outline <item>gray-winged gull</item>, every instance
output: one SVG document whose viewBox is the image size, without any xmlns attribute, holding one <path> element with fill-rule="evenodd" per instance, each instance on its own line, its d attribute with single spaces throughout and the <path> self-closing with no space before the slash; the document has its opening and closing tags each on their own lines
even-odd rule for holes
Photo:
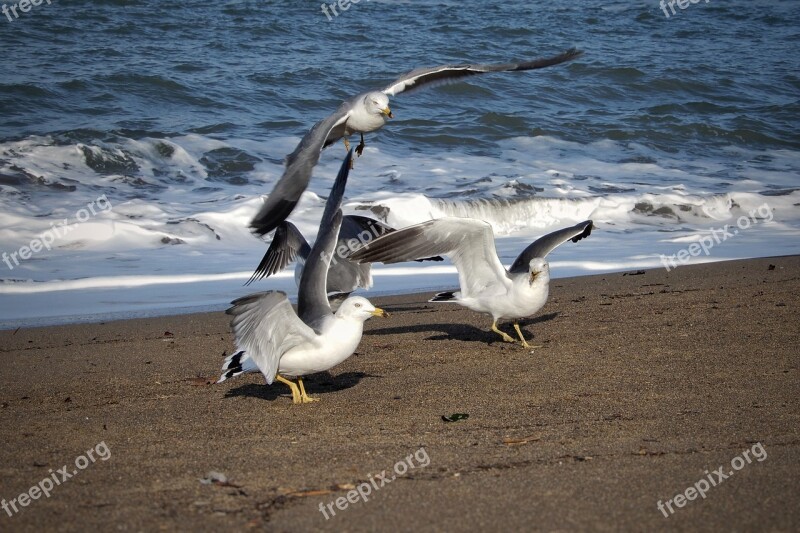
<svg viewBox="0 0 800 533">
<path fill-rule="evenodd" d="M 375 219 L 357 215 L 344 215 L 336 246 L 336 253 L 332 259 L 327 278 L 327 292 L 337 299 L 352 292 L 358 288 L 370 289 L 373 284 L 370 263 L 359 264 L 351 261 L 346 257 L 364 244 L 395 230 L 395 229 Z M 288 221 L 283 221 L 278 226 L 268 249 L 248 283 L 273 275 L 282 270 L 292 262 L 296 262 L 295 279 L 298 284 L 311 247 L 295 225 Z M 441 257 L 423 258 L 419 261 L 443 261 Z"/>
<path fill-rule="evenodd" d="M 373 316 L 387 316 L 386 312 L 373 306 L 366 298 L 356 296 L 345 299 L 335 314 L 331 311 L 326 292 L 327 271 L 342 220 L 340 207 L 352 155 L 350 150 L 338 174 L 324 211 L 322 230 L 310 252 L 301 279 L 298 295 L 298 309 L 296 314 L 285 293 L 277 291 L 262 292 L 237 299 L 226 312 L 232 316 L 231 325 L 234 332 L 237 351 L 225 359 L 218 383 L 242 373 L 260 371 L 270 386 L 275 379 L 290 387 L 294 403 L 306 403 L 317 400 L 307 396 L 301 376 L 327 370 L 347 359 L 356 349 L 362 336 L 364 321 Z M 297 378 L 297 385 L 287 378 Z"/>
<path fill-rule="evenodd" d="M 492 72 L 523 71 L 538 69 L 562 63 L 578 57 L 582 52 L 574 48 L 555 56 L 517 63 L 448 65 L 415 69 L 401 76 L 382 90 L 363 93 L 344 101 L 332 115 L 316 123 L 302 139 L 293 152 L 287 156 L 285 171 L 250 224 L 253 231 L 261 236 L 275 229 L 293 210 L 309 183 L 313 169 L 319 160 L 321 149 L 343 138 L 349 151 L 348 136 L 358 132 L 362 139 L 356 150 L 360 155 L 364 147 L 363 134 L 381 128 L 393 115 L 389 107 L 389 97 L 424 87 L 455 82 L 469 76 Z"/>
<path fill-rule="evenodd" d="M 396 231 L 367 244 L 351 256 L 352 261 L 394 263 L 406 261 L 433 254 L 446 255 L 452 260 L 459 274 L 460 291 L 438 293 L 430 302 L 453 301 L 475 311 L 491 314 L 493 318 L 491 329 L 508 342 L 516 342 L 513 338 L 497 328 L 497 321 L 504 318 L 514 320 L 514 327 L 524 347 L 530 347 L 521 332 L 517 320 L 534 314 L 543 307 L 548 297 L 550 276 L 548 263 L 544 258 L 552 250 L 567 240 L 575 242 L 589 236 L 593 227 L 591 220 L 545 235 L 526 247 L 508 270 L 503 267 L 496 252 L 492 227 L 485 221 L 467 218 L 447 217 L 428 221 Z"/>
</svg>

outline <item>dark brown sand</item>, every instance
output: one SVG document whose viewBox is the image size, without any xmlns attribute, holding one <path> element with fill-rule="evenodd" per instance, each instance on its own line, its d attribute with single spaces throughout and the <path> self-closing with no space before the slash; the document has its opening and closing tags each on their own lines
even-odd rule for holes
<svg viewBox="0 0 800 533">
<path fill-rule="evenodd" d="M 0 499 L 17 499 L 18 513 L 0 511 L 1 531 L 76 530 L 174 531 L 203 530 L 489 531 L 558 530 L 799 530 L 800 521 L 800 410 L 798 406 L 800 257 L 785 257 L 595 276 L 553 281 L 550 302 L 523 329 L 541 347 L 532 351 L 498 341 L 486 317 L 450 304 L 428 304 L 424 295 L 378 299 L 392 318 L 370 320 L 357 354 L 327 374 L 310 377 L 305 383 L 318 404 L 293 405 L 285 385 L 266 386 L 261 375 L 242 376 L 221 385 L 206 385 L 217 377 L 223 354 L 232 348 L 226 315 L 220 313 L 0 332 Z M 72 472 L 76 459 L 103 442 L 112 456 L 89 464 L 49 494 L 20 507 L 19 495 L 66 464 Z M 674 497 L 721 467 L 728 478 L 679 508 Z M 383 487 L 376 476 L 416 452 L 413 469 Z M 227 474 L 228 484 L 201 484 L 209 470 Z M 367 501 L 347 496 L 353 486 L 372 487 Z M 665 517 L 656 505 L 671 499 L 675 514 Z M 444 422 L 441 415 L 468 413 L 466 420 Z M 327 521 L 319 506 L 329 504 Z"/>
</svg>

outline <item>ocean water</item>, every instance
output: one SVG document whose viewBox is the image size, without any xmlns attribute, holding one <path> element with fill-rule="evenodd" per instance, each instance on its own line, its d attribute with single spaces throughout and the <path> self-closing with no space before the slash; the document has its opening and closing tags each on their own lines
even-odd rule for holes
<svg viewBox="0 0 800 533">
<path fill-rule="evenodd" d="M 393 98 L 394 119 L 380 131 L 367 135 L 367 148 L 351 174 L 346 195 L 346 212 L 372 215 L 397 227 L 444 215 L 477 217 L 494 224 L 500 258 L 508 265 L 534 237 L 590 217 L 597 227 L 590 239 L 561 246 L 549 258 L 554 277 L 721 260 L 800 253 L 800 3 L 795 0 L 714 0 L 697 2 L 666 16 L 658 2 L 586 1 L 512 2 L 363 0 L 328 18 L 318 2 L 240 1 L 167 3 L 142 0 L 55 1 L 0 17 L 0 249 L 0 328 L 224 308 L 229 300 L 255 290 L 295 290 L 292 270 L 248 287 L 243 286 L 268 245 L 250 234 L 246 225 L 282 172 L 282 161 L 312 124 L 334 111 L 342 99 L 367 89 L 379 88 L 412 68 L 448 63 L 498 62 L 552 55 L 574 46 L 586 54 L 572 63 L 534 72 L 492 74 Z M 411 264 L 375 268 L 373 294 L 447 288 L 458 284 L 453 266 Z M 312 240 L 329 189 L 345 151 L 340 143 L 325 150 L 310 187 L 291 219 Z"/>
</svg>

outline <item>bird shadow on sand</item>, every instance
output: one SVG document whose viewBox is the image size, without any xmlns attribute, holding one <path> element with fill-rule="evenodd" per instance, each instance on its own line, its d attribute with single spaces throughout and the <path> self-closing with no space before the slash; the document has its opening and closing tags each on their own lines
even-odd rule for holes
<svg viewBox="0 0 800 533">
<path fill-rule="evenodd" d="M 314 397 L 319 394 L 341 391 L 356 386 L 363 378 L 382 378 L 382 376 L 369 374 L 362 372 L 349 372 L 333 376 L 328 371 L 307 376 L 303 379 L 306 390 L 309 396 Z M 275 381 L 271 386 L 264 383 L 255 384 L 251 383 L 242 385 L 231 389 L 225 394 L 225 398 L 240 397 L 251 397 L 269 401 L 273 401 L 282 397 L 287 397 L 291 400 L 291 391 L 285 384 Z"/>
<path fill-rule="evenodd" d="M 392 335 L 408 333 L 431 333 L 440 332 L 442 335 L 430 335 L 424 340 L 457 340 L 470 342 L 482 342 L 489 345 L 499 342 L 504 343 L 499 335 L 489 329 L 491 324 L 487 322 L 487 327 L 483 329 L 468 324 L 442 323 L 422 324 L 389 328 L 372 329 L 364 332 L 364 335 Z M 526 329 L 527 327 L 555 319 L 560 314 L 557 312 L 519 321 L 520 327 L 529 342 L 534 335 Z M 516 333 L 511 322 L 503 321 L 497 325 L 501 330 L 516 338 Z"/>
</svg>

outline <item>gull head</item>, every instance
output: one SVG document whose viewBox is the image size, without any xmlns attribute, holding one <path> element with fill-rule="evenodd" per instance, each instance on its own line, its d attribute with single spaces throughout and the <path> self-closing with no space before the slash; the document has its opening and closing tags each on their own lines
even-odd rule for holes
<svg viewBox="0 0 800 533">
<path fill-rule="evenodd" d="M 529 282 L 531 286 L 536 282 L 547 282 L 549 279 L 549 265 L 544 258 L 534 258 L 529 263 L 529 275 L 530 277 Z"/>
<path fill-rule="evenodd" d="M 389 99 L 387 95 L 381 92 L 374 91 L 366 94 L 364 101 L 367 111 L 371 114 L 384 116 L 388 118 L 393 118 L 393 114 L 390 109 L 389 104 Z"/>
<path fill-rule="evenodd" d="M 336 316 L 342 318 L 352 318 L 356 320 L 365 321 L 373 316 L 378 316 L 384 318 L 389 316 L 387 312 L 374 306 L 365 298 L 358 296 L 354 296 L 344 300 L 337 311 Z"/>
</svg>

